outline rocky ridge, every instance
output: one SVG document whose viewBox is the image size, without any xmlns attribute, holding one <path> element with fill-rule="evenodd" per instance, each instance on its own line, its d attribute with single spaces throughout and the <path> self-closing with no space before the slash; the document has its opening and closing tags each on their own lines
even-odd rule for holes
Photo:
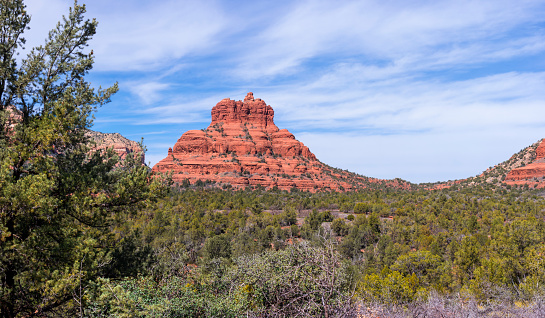
<svg viewBox="0 0 545 318">
<path fill-rule="evenodd" d="M 90 152 L 105 150 L 109 148 L 113 148 L 114 152 L 122 159 L 126 158 L 127 155 L 131 153 L 142 153 L 142 162 L 144 165 L 145 157 L 142 147 L 136 142 L 128 139 L 117 133 L 104 133 L 91 130 L 87 130 L 85 134 L 89 141 Z M 22 113 L 15 106 L 8 106 L 6 109 L 8 115 L 5 120 L 5 124 L 7 125 L 7 131 L 13 131 L 14 127 L 22 120 Z"/>
<path fill-rule="evenodd" d="M 447 188 L 453 186 L 493 185 L 498 186 L 523 186 L 527 185 L 530 188 L 545 188 L 545 139 L 541 139 L 513 155 L 507 160 L 489 168 L 477 176 L 459 180 L 438 183 L 430 185 L 426 188 L 438 189 Z"/>
<path fill-rule="evenodd" d="M 128 154 L 137 153 L 141 153 L 141 158 L 143 165 L 145 161 L 145 156 L 142 148 L 139 143 L 128 139 L 118 133 L 105 133 L 89 130 L 86 132 L 86 136 L 90 139 L 89 147 L 91 148 L 91 152 L 104 150 L 107 149 L 112 148 L 115 153 L 119 156 L 121 160 L 125 159 Z"/>
<path fill-rule="evenodd" d="M 517 155 L 517 159 L 522 161 L 518 166 L 510 170 L 507 174 L 505 180 L 507 184 L 523 185 L 527 184 L 532 187 L 539 188 L 545 187 L 545 143 L 543 139 L 526 148 L 522 155 Z"/>
<path fill-rule="evenodd" d="M 410 183 L 400 180 L 382 180 L 365 177 L 330 167 L 320 162 L 307 146 L 295 139 L 294 135 L 285 129 L 279 129 L 274 122 L 274 110 L 261 99 L 255 97 L 249 92 L 242 102 L 227 98 L 220 101 L 211 110 L 211 123 L 206 129 L 186 131 L 178 140 L 173 147 L 168 149 L 167 156 L 153 167 L 155 173 L 172 173 L 173 182 L 179 183 L 209 180 L 224 186 L 230 185 L 236 188 L 261 187 L 268 189 L 275 188 L 283 190 L 296 189 L 313 192 L 325 189 L 340 191 L 369 187 L 382 186 L 407 189 L 411 187 Z"/>
<path fill-rule="evenodd" d="M 545 144 L 544 139 L 542 139 L 516 153 L 511 158 L 484 171 L 481 175 L 466 180 L 472 183 L 482 183 L 500 185 L 509 185 L 522 186 L 527 185 L 531 188 L 545 188 Z"/>
</svg>

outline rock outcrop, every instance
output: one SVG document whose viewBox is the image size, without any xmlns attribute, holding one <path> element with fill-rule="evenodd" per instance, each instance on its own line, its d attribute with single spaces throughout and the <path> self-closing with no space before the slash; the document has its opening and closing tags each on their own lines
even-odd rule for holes
<svg viewBox="0 0 545 318">
<path fill-rule="evenodd" d="M 518 152 L 505 161 L 489 168 L 477 176 L 459 180 L 423 185 L 429 189 L 440 189 L 449 188 L 453 186 L 461 187 L 485 185 L 493 185 L 501 187 L 506 185 L 515 186 L 527 186 L 530 188 L 545 188 L 545 139 L 542 139 Z"/>
<path fill-rule="evenodd" d="M 142 164 L 145 164 L 145 156 L 142 148 L 137 142 L 130 140 L 117 133 L 103 133 L 91 130 L 87 130 L 85 134 L 89 139 L 90 152 L 98 151 L 113 148 L 114 152 L 122 159 L 125 159 L 128 154 L 133 153 L 141 153 Z M 22 121 L 22 113 L 14 106 L 9 105 L 6 109 L 8 115 L 5 121 L 5 125 L 7 125 L 7 131 L 12 132 L 16 125 Z"/>
<path fill-rule="evenodd" d="M 186 131 L 178 140 L 173 147 L 168 149 L 167 156 L 153 167 L 153 171 L 157 173 L 173 172 L 173 182 L 181 183 L 188 179 L 191 183 L 207 180 L 213 181 L 217 184 L 229 184 L 236 188 L 244 188 L 250 186 L 259 186 L 270 189 L 276 187 L 283 190 L 295 188 L 307 191 L 317 191 L 324 189 L 340 191 L 384 183 L 393 187 L 410 187 L 410 184 L 402 181 L 387 181 L 368 178 L 330 167 L 318 161 L 315 155 L 288 130 L 278 128 L 274 122 L 274 110 L 261 99 L 255 99 L 252 93 L 248 93 L 242 102 L 224 98 L 211 109 L 211 123 L 206 129 Z"/>
<path fill-rule="evenodd" d="M 145 156 L 141 147 L 137 142 L 128 139 L 118 133 L 103 133 L 95 131 L 90 130 L 86 132 L 86 136 L 89 137 L 90 141 L 89 147 L 91 148 L 91 152 L 103 150 L 113 148 L 113 150 L 122 160 L 125 159 L 128 154 L 137 153 L 141 153 L 141 160 L 144 165 L 145 160 Z"/>
<path fill-rule="evenodd" d="M 507 184 L 528 184 L 537 187 L 545 187 L 545 143 L 543 138 L 542 140 L 538 142 L 537 148 L 529 153 L 531 160 L 529 163 L 524 163 L 520 166 L 509 171 L 505 179 Z"/>
<path fill-rule="evenodd" d="M 7 132 L 11 134 L 16 124 L 22 121 L 22 113 L 14 106 L 9 105 L 6 109 L 8 115 L 5 122 Z"/>
</svg>

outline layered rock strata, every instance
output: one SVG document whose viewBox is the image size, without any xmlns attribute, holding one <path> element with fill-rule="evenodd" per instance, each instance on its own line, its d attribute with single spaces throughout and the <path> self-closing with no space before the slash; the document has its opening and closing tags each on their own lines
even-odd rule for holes
<svg viewBox="0 0 545 318">
<path fill-rule="evenodd" d="M 172 172 L 174 182 L 181 183 L 188 179 L 192 184 L 198 180 L 207 180 L 214 181 L 218 184 L 229 184 L 236 188 L 244 188 L 250 186 L 261 186 L 268 189 L 276 187 L 283 190 L 295 188 L 306 191 L 317 191 L 324 189 L 339 191 L 363 187 L 368 183 L 379 183 L 384 181 L 359 176 L 342 170 L 332 168 L 318 161 L 315 155 L 302 143 L 295 139 L 294 135 L 285 129 L 279 129 L 274 122 L 274 110 L 262 100 L 254 98 L 253 93 L 248 93 L 242 102 L 224 98 L 211 109 L 211 123 L 206 129 L 186 131 L 178 140 L 173 147 L 168 149 L 167 156 L 153 167 L 153 171 L 157 173 Z M 400 181 L 389 181 L 389 185 L 397 187 L 409 187 L 408 183 Z"/>
<path fill-rule="evenodd" d="M 490 184 L 500 186 L 504 185 L 521 186 L 528 185 L 529 188 L 545 188 L 545 139 L 542 139 L 518 152 L 505 161 L 489 168 L 477 176 L 459 180 L 431 184 L 431 186 L 425 185 L 425 188 L 432 189 L 442 189 L 454 186 L 462 186 L 460 187 Z"/>
<path fill-rule="evenodd" d="M 531 153 L 532 157 L 532 161 L 529 163 L 513 169 L 507 173 L 505 180 L 507 184 L 523 184 L 536 185 L 536 187 L 545 187 L 545 183 L 543 182 L 545 178 L 545 143 L 543 138 L 539 143 L 536 149 Z"/>
</svg>

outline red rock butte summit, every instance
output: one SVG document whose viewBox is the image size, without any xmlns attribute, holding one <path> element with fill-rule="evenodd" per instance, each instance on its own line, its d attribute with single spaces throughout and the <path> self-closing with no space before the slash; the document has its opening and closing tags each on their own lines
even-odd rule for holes
<svg viewBox="0 0 545 318">
<path fill-rule="evenodd" d="M 254 99 L 253 93 L 249 92 L 243 101 L 235 101 L 228 98 L 224 99 L 214 106 L 211 112 L 212 120 L 211 126 L 222 123 L 228 124 L 233 123 L 247 123 L 272 134 L 273 133 L 279 130 L 274 123 L 274 110 L 261 99 Z"/>
<path fill-rule="evenodd" d="M 194 184 L 197 180 L 206 180 L 215 181 L 217 185 L 229 184 L 236 188 L 244 188 L 250 186 L 261 186 L 265 188 L 277 187 L 284 190 L 295 188 L 302 190 L 317 191 L 324 189 L 339 191 L 363 187 L 370 182 L 381 182 L 382 180 L 372 179 L 330 167 L 318 161 L 315 155 L 302 143 L 295 139 L 294 135 L 285 129 L 279 129 L 274 122 L 274 110 L 261 99 L 256 99 L 250 91 L 242 102 L 227 98 L 222 100 L 213 107 L 211 113 L 212 122 L 206 129 L 186 131 L 178 140 L 173 148 L 169 148 L 167 156 L 153 167 L 153 172 L 173 172 L 173 182 L 182 183 L 185 179 Z M 396 187 L 406 187 L 395 181 L 387 181 Z"/>
</svg>

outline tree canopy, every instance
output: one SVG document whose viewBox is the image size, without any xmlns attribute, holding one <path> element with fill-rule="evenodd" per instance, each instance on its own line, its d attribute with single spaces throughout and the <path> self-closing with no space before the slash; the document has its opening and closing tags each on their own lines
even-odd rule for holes
<svg viewBox="0 0 545 318">
<path fill-rule="evenodd" d="M 42 315 L 60 310 L 75 311 L 81 304 L 81 292 L 87 282 L 104 273 L 114 260 L 112 252 L 122 241 L 121 235 L 112 232 L 113 226 L 134 208 L 154 198 L 163 188 L 159 180 L 151 178 L 149 168 L 142 164 L 139 155 L 129 156 L 122 161 L 112 151 L 90 152 L 89 141 L 85 134 L 92 124 L 92 114 L 97 108 L 109 102 L 112 95 L 118 90 L 117 83 L 106 89 L 92 87 L 85 77 L 92 68 L 95 57 L 87 45 L 97 30 L 97 20 L 84 19 L 85 5 L 75 4 L 50 33 L 44 44 L 31 49 L 19 62 L 16 56 L 22 52 L 25 41 L 23 35 L 31 19 L 22 0 L 0 0 L 0 312 L 3 317 Z"/>
</svg>

